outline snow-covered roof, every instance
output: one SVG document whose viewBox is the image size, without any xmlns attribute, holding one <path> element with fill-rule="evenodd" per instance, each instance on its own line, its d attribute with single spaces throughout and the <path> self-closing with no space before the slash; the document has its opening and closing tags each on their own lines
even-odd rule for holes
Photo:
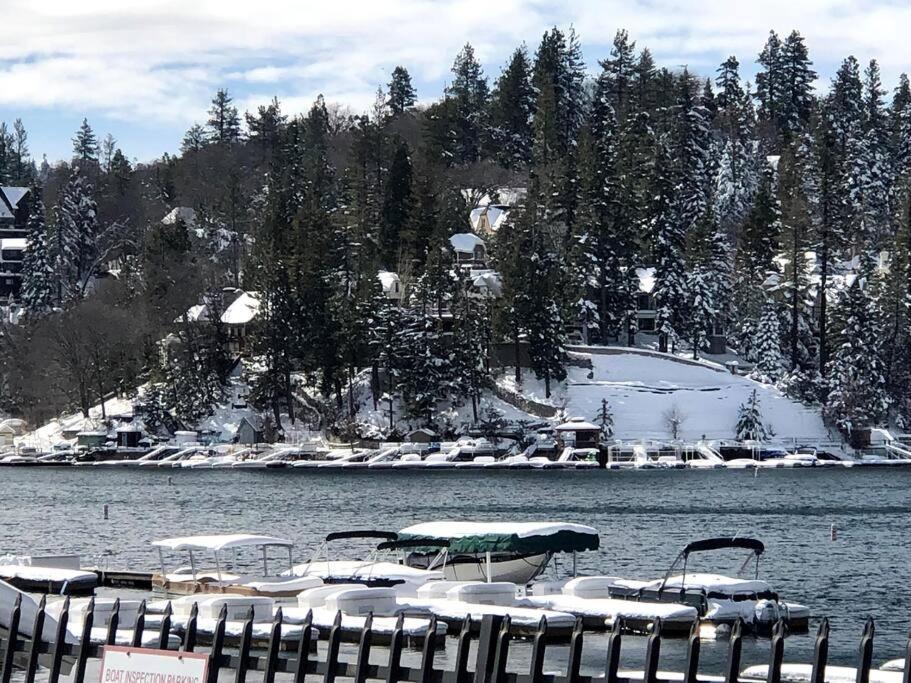
<svg viewBox="0 0 911 683">
<path fill-rule="evenodd" d="M 502 281 L 499 274 L 495 271 L 491 270 L 483 271 L 472 271 L 471 275 L 472 279 L 472 283 L 474 287 L 497 298 L 502 297 Z"/>
<path fill-rule="evenodd" d="M 22 198 L 29 192 L 29 188 L 25 187 L 5 186 L 0 188 L 12 207 L 17 207 Z"/>
<path fill-rule="evenodd" d="M 586 421 L 582 418 L 571 418 L 571 419 L 555 428 L 558 431 L 597 431 L 599 428 L 595 425 Z"/>
<path fill-rule="evenodd" d="M 639 282 L 639 289 L 640 293 L 651 294 L 655 285 L 655 268 L 651 267 L 647 268 L 637 268 L 636 272 Z"/>
<path fill-rule="evenodd" d="M 0 240 L 0 249 L 7 250 L 25 250 L 27 246 L 27 242 L 26 238 L 4 238 Z"/>
<path fill-rule="evenodd" d="M 773 169 L 777 170 L 780 159 L 780 155 L 770 155 L 766 157 L 767 164 Z"/>
<path fill-rule="evenodd" d="M 209 320 L 209 315 L 208 306 L 205 304 L 196 304 L 189 308 L 186 314 L 187 320 L 190 322 L 200 322 Z"/>
<path fill-rule="evenodd" d="M 504 205 L 491 205 L 478 207 L 472 210 L 469 215 L 469 221 L 473 230 L 478 230 L 482 228 L 482 219 L 486 217 L 487 223 L 491 231 L 497 231 L 507 218 L 509 213 L 509 207 Z"/>
<path fill-rule="evenodd" d="M 397 273 L 389 271 L 380 271 L 376 274 L 378 278 L 385 293 L 394 292 L 396 285 L 400 284 L 400 279 Z"/>
<path fill-rule="evenodd" d="M 502 187 L 496 188 L 495 193 L 498 198 L 496 203 L 491 195 L 492 193 L 482 195 L 477 202 L 477 207 L 486 207 L 492 204 L 499 204 L 507 206 L 514 206 L 524 199 L 527 195 L 527 188 L 523 187 Z M 472 190 L 463 190 L 463 196 L 470 200 L 472 197 Z"/>
<path fill-rule="evenodd" d="M 449 238 L 450 244 L 456 252 L 469 253 L 473 254 L 476 247 L 479 246 L 485 247 L 485 243 L 481 238 L 471 233 L 458 233 L 453 235 Z"/>
<path fill-rule="evenodd" d="M 161 223 L 168 225 L 175 224 L 179 219 L 189 228 L 194 227 L 196 222 L 196 211 L 190 207 L 175 207 L 161 219 Z"/>
<path fill-rule="evenodd" d="M 234 325 L 241 325 L 246 324 L 253 320 L 258 314 L 260 309 L 260 302 L 255 293 L 248 292 L 244 292 L 231 304 L 230 304 L 221 316 L 221 322 L 225 324 Z"/>
<path fill-rule="evenodd" d="M 293 546 L 293 542 L 285 539 L 269 536 L 249 534 L 229 534 L 225 535 L 196 536 L 165 539 L 151 542 L 153 546 L 166 548 L 174 550 L 210 550 L 217 551 L 229 548 L 272 545 L 285 546 Z"/>
</svg>

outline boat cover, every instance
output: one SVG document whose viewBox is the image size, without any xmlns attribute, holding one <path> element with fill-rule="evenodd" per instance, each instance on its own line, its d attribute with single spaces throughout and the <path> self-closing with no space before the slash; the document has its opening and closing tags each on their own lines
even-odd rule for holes
<svg viewBox="0 0 911 683">
<path fill-rule="evenodd" d="M 151 542 L 153 546 L 168 548 L 174 550 L 207 550 L 218 551 L 229 548 L 252 546 L 264 546 L 269 545 L 290 547 L 294 545 L 292 541 L 275 537 L 249 534 L 231 534 L 227 535 L 194 536 L 165 539 Z"/>
<path fill-rule="evenodd" d="M 450 521 L 439 521 L 413 525 L 399 532 L 399 540 L 427 539 L 432 541 L 449 540 L 449 554 L 496 552 L 509 552 L 535 554 L 550 552 L 568 552 L 594 550 L 599 547 L 598 531 L 591 527 L 578 524 L 549 522 L 498 523 Z M 430 544 L 425 552 L 436 552 L 439 546 Z"/>
</svg>

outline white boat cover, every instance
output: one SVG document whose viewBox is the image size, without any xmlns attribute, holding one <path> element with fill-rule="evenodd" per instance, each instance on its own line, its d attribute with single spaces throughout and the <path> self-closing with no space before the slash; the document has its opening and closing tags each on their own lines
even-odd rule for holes
<svg viewBox="0 0 911 683">
<path fill-rule="evenodd" d="M 151 542 L 153 546 L 167 548 L 173 550 L 207 550 L 218 551 L 229 548 L 272 545 L 289 547 L 293 546 L 293 542 L 288 540 L 269 536 L 249 534 L 230 534 L 224 535 L 195 536 L 166 539 Z"/>
<path fill-rule="evenodd" d="M 40 582 L 63 582 L 86 583 L 97 582 L 97 576 L 94 572 L 46 567 L 19 565 L 0 565 L 0 577 Z"/>
<path fill-rule="evenodd" d="M 664 622 L 691 624 L 698 619 L 698 613 L 695 607 L 673 603 L 658 603 L 636 602 L 629 600 L 602 598 L 586 598 L 557 594 L 555 595 L 529 596 L 520 600 L 519 604 L 529 607 L 567 613 L 576 616 L 602 618 L 610 625 L 617 617 L 653 621 L 659 618 Z"/>
<path fill-rule="evenodd" d="M 553 535 L 563 531 L 567 531 L 584 534 L 598 534 L 597 530 L 588 526 L 572 523 L 546 522 L 477 522 L 455 521 L 437 521 L 413 525 L 401 530 L 398 534 L 420 537 L 447 539 L 472 536 L 503 535 L 516 536 L 520 538 Z"/>
<path fill-rule="evenodd" d="M 401 597 L 396 601 L 403 610 L 412 614 L 416 612 L 433 615 L 445 620 L 463 621 L 469 618 L 478 622 L 486 615 L 509 616 L 512 625 L 522 628 L 532 628 L 538 625 L 542 616 L 546 617 L 548 626 L 555 628 L 571 628 L 575 623 L 575 617 L 568 613 L 545 609 L 522 606 L 511 606 L 467 603 L 458 600 L 444 599 L 422 599 L 414 597 Z"/>
<path fill-rule="evenodd" d="M 812 664 L 783 664 L 781 671 L 781 682 L 786 683 L 810 683 L 812 672 Z M 855 683 L 857 676 L 857 669 L 850 667 L 827 665 L 825 671 L 825 683 Z M 902 671 L 887 671 L 871 669 L 869 683 L 901 683 L 903 676 Z M 768 665 L 757 665 L 746 668 L 740 675 L 741 680 L 745 679 L 766 681 L 768 676 Z"/>
<path fill-rule="evenodd" d="M 443 571 L 421 569 L 386 561 L 367 562 L 355 560 L 334 560 L 329 562 L 323 561 L 311 562 L 295 565 L 291 570 L 282 571 L 281 576 L 315 576 L 325 580 L 331 577 L 336 579 L 347 578 L 354 582 L 368 581 L 372 579 L 387 579 L 415 585 L 421 585 L 427 581 L 444 579 L 445 575 Z"/>
</svg>

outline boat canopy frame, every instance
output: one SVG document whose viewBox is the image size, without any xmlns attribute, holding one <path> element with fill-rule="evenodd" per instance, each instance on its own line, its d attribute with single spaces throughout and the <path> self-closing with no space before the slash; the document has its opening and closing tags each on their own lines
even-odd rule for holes
<svg viewBox="0 0 911 683">
<path fill-rule="evenodd" d="M 685 589 L 685 581 L 687 565 L 689 556 L 694 553 L 725 549 L 743 549 L 751 551 L 737 573 L 739 574 L 743 571 L 755 556 L 754 579 L 758 579 L 760 558 L 765 550 L 764 544 L 757 539 L 745 537 L 716 537 L 694 541 L 686 545 L 678 555 L 665 574 L 659 589 L 659 593 L 663 592 L 673 572 L 682 560 L 683 564 L 681 578 L 681 589 Z"/>
<path fill-rule="evenodd" d="M 215 564 L 216 574 L 219 582 L 223 581 L 219 552 L 229 549 L 236 552 L 237 548 L 244 547 L 260 547 L 262 552 L 263 576 L 268 578 L 269 572 L 268 549 L 272 547 L 283 547 L 287 549 L 289 568 L 294 567 L 293 554 L 293 542 L 288 540 L 275 537 L 251 535 L 247 534 L 237 534 L 233 535 L 218 535 L 174 538 L 155 541 L 151 544 L 157 547 L 162 577 L 166 579 L 167 573 L 163 550 L 168 549 L 176 551 L 188 551 L 192 581 L 198 581 L 194 550 L 208 550 L 212 552 Z"/>
</svg>

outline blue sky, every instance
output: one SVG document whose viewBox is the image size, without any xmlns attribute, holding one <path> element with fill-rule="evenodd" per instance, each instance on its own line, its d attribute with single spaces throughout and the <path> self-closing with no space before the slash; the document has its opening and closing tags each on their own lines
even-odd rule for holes
<svg viewBox="0 0 911 683">
<path fill-rule="evenodd" d="M 328 3 L 309 0 L 79 0 L 3 0 L 4 39 L 0 43 L 0 120 L 24 119 L 34 156 L 55 160 L 69 156 L 71 137 L 85 115 L 100 136 L 111 132 L 128 157 L 145 161 L 176 150 L 184 131 L 195 121 L 203 122 L 210 97 L 218 87 L 228 87 L 242 111 L 279 95 L 286 113 L 304 112 L 318 93 L 357 112 L 370 108 L 377 86 L 386 83 L 394 65 L 403 64 L 411 71 L 421 99 L 435 99 L 446 82 L 454 55 L 467 40 L 473 44 L 492 81 L 515 46 L 524 41 L 532 51 L 546 28 L 573 24 L 581 37 L 589 69 L 594 71 L 618 28 L 627 28 L 639 47 L 649 46 L 659 64 L 674 67 L 684 64 L 707 76 L 728 53 L 738 55 L 746 79 L 754 77 L 756 56 L 771 28 L 784 34 L 797 27 L 806 37 L 824 89 L 842 57 L 852 53 L 863 62 L 879 59 L 887 88 L 892 89 L 900 72 L 911 68 L 907 27 L 911 25 L 911 4 L 902 0 L 766 0 L 750 3 L 733 0 L 572 0 L 551 3 L 533 0 L 337 0 Z"/>
</svg>

